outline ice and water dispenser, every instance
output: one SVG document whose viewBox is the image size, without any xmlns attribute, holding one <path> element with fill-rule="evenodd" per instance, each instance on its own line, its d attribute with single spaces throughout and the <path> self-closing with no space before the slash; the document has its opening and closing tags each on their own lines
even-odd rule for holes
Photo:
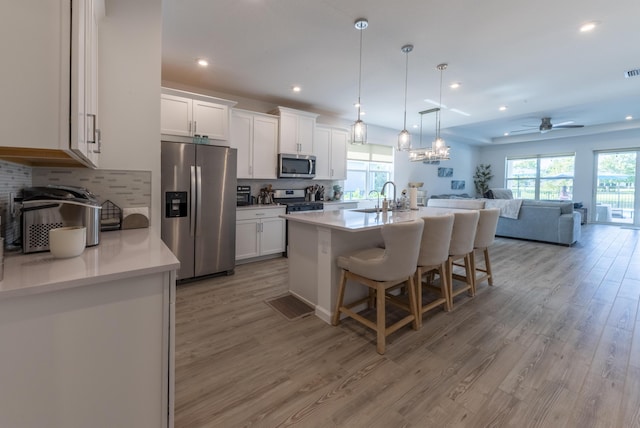
<svg viewBox="0 0 640 428">
<path fill-rule="evenodd" d="M 188 192 L 165 192 L 165 218 L 186 217 L 187 215 L 187 204 Z"/>
</svg>

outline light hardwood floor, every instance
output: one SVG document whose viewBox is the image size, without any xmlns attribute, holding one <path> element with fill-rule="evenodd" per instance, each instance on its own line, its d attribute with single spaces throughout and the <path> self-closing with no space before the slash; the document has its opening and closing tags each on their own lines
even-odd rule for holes
<svg viewBox="0 0 640 428">
<path fill-rule="evenodd" d="M 389 337 L 385 356 L 376 354 L 375 332 L 347 319 L 335 328 L 312 316 L 290 322 L 263 302 L 287 291 L 287 258 L 238 266 L 233 276 L 210 279 L 178 286 L 176 313 L 176 427 L 278 427 L 283 426 L 316 427 L 636 427 L 640 426 L 640 317 L 637 312 L 640 298 L 640 231 L 612 226 L 584 225 L 582 239 L 573 247 L 498 238 L 490 249 L 496 285 L 480 284 L 476 297 L 458 296 L 451 314 L 438 310 L 426 314 L 420 332 L 407 326 Z"/>
</svg>

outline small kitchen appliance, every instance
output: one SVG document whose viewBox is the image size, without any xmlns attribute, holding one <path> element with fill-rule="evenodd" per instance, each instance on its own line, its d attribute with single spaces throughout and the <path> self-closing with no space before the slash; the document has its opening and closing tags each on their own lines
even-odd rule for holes
<svg viewBox="0 0 640 428">
<path fill-rule="evenodd" d="M 237 185 L 237 206 L 245 206 L 252 205 L 251 187 L 244 185 Z"/>
<path fill-rule="evenodd" d="M 23 253 L 30 253 L 49 250 L 49 231 L 56 228 L 77 226 L 86 228 L 86 246 L 98 245 L 100 238 L 100 213 L 101 207 L 96 197 L 87 189 L 80 187 L 51 185 L 42 187 L 32 187 L 23 189 L 21 212 L 22 245 Z"/>
</svg>

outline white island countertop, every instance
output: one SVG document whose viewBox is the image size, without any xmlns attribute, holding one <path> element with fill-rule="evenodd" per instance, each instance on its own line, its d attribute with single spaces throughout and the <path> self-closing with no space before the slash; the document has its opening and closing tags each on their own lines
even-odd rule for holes
<svg viewBox="0 0 640 428">
<path fill-rule="evenodd" d="M 412 221 L 421 217 L 442 215 L 448 213 L 467 211 L 458 209 L 427 207 L 421 207 L 417 210 L 378 212 L 362 212 L 358 210 L 312 211 L 282 215 L 281 217 L 291 221 L 295 221 L 335 229 L 346 231 L 360 231 L 380 228 L 385 224 L 398 223 Z"/>
<path fill-rule="evenodd" d="M 4 280 L 0 282 L 0 299 L 30 295 L 83 286 L 177 269 L 180 263 L 158 236 L 149 229 L 134 229 L 132 230 L 102 232 L 99 245 L 86 248 L 80 256 L 66 259 L 56 259 L 48 252 L 29 254 L 5 254 Z"/>
</svg>

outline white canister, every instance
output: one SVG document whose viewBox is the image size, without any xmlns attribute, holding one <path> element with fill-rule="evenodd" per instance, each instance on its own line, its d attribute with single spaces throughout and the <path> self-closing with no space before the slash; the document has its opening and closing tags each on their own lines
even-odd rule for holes
<svg viewBox="0 0 640 428">
<path fill-rule="evenodd" d="M 412 186 L 409 190 L 410 208 L 410 209 L 414 210 L 418 210 L 417 197 L 417 188 L 413 187 Z"/>
</svg>

